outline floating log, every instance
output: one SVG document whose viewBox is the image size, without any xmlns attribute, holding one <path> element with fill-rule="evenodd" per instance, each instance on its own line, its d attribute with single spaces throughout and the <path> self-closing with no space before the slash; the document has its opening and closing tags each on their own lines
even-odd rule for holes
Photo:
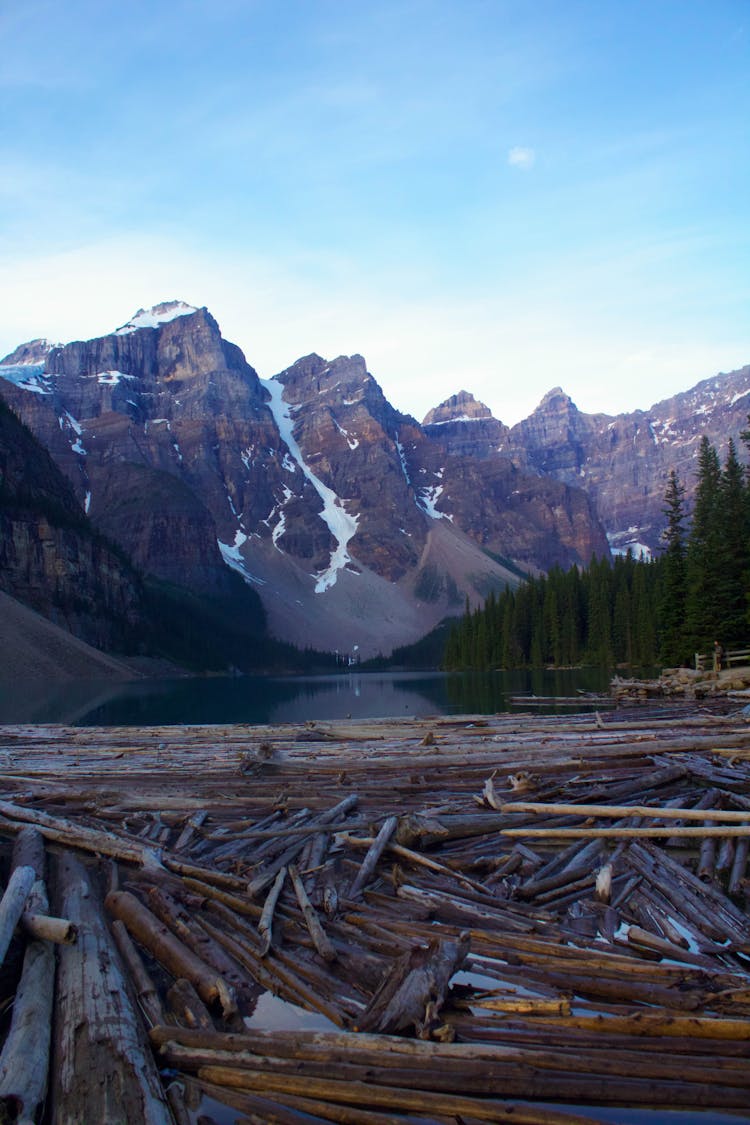
<svg viewBox="0 0 750 1125">
<path fill-rule="evenodd" d="M 57 863 L 63 913 L 79 920 L 79 940 L 73 945 L 60 946 L 54 1073 L 53 1118 L 57 1125 L 78 1125 L 82 1122 L 107 1122 L 116 1125 L 125 1125 L 137 1121 L 157 1125 L 170 1125 L 171 1117 L 156 1070 L 129 997 L 129 990 L 118 955 L 110 940 L 83 864 L 64 854 Z"/>
<path fill-rule="evenodd" d="M 111 892 L 106 896 L 105 905 L 110 914 L 123 922 L 133 937 L 176 977 L 185 977 L 193 983 L 202 999 L 208 1004 L 220 1003 L 226 1016 L 237 1008 L 233 990 L 215 971 L 186 946 L 149 910 L 130 892 L 120 892 Z"/>
<path fill-rule="evenodd" d="M 11 1025 L 0 1056 L 0 1106 L 7 1111 L 12 1107 L 17 1125 L 33 1125 L 38 1111 L 45 1099 L 48 1077 L 55 975 L 55 960 L 52 945 L 46 940 L 33 940 L 26 948 L 21 978 L 15 995 Z M 43 838 L 33 829 L 25 829 L 16 839 L 13 854 L 14 870 L 32 871 L 34 875 L 33 894 L 35 909 L 41 911 L 48 909 L 45 875 L 45 854 Z M 38 912 L 33 918 L 41 919 L 45 916 Z"/>
</svg>

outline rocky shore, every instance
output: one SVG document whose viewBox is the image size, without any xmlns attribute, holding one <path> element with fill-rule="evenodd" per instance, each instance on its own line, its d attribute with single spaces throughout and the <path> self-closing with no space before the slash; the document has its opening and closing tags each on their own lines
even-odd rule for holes
<svg viewBox="0 0 750 1125">
<path fill-rule="evenodd" d="M 687 668 L 665 669 L 657 679 L 642 679 L 614 677 L 610 687 L 611 694 L 617 702 L 630 700 L 643 701 L 649 699 L 679 697 L 689 700 L 698 700 L 720 697 L 750 702 L 750 665 L 742 665 L 717 672 Z"/>
</svg>

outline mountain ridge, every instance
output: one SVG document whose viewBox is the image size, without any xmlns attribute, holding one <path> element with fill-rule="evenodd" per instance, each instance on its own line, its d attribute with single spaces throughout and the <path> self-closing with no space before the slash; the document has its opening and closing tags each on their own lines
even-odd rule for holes
<svg viewBox="0 0 750 1125">
<path fill-rule="evenodd" d="M 221 597 L 231 568 L 261 597 L 273 635 L 298 644 L 375 655 L 417 639 L 447 615 L 518 579 L 519 569 L 531 573 L 608 554 L 609 546 L 595 506 L 606 500 L 599 416 L 583 415 L 559 387 L 547 393 L 527 426 L 507 427 L 467 391 L 458 392 L 419 422 L 391 405 L 360 354 L 326 359 L 312 352 L 270 379 L 262 381 L 237 346 L 223 339 L 218 323 L 206 309 L 170 301 L 139 312 L 108 336 L 48 348 L 41 365 L 38 351 L 17 349 L 0 366 L 0 392 L 47 448 L 93 522 L 122 547 L 145 574 Z M 36 356 L 36 363 L 16 363 L 22 355 Z"/>
</svg>

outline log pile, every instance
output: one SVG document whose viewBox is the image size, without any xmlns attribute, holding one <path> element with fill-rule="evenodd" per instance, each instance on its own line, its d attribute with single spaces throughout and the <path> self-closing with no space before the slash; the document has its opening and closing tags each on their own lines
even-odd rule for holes
<svg viewBox="0 0 750 1125">
<path fill-rule="evenodd" d="M 667 710 L 555 717 L 533 715 L 265 727 L 123 728 L 1 727 L 0 833 L 6 887 L 0 906 L 4 1022 L 0 1072 L 0 1122 L 344 1122 L 358 1123 L 510 1121 L 552 1125 L 617 1119 L 612 1107 L 709 1113 L 746 1111 L 750 1101 L 750 942 L 747 863 L 750 840 L 750 724 L 746 715 Z"/>
</svg>

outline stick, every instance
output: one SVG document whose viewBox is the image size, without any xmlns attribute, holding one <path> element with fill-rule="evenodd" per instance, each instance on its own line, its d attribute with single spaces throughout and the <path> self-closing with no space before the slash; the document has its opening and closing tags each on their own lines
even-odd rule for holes
<svg viewBox="0 0 750 1125">
<path fill-rule="evenodd" d="M 337 956 L 336 950 L 325 933 L 315 910 L 306 893 L 297 869 L 294 865 L 289 865 L 289 873 L 297 899 L 305 919 L 308 930 L 318 953 L 328 962 L 335 960 Z"/>
<path fill-rule="evenodd" d="M 746 837 L 750 836 L 750 826 L 745 824 L 735 826 L 729 825 L 718 827 L 663 827 L 605 828 L 523 828 L 501 829 L 500 834 L 510 837 L 526 837 L 567 839 L 588 838 L 691 838 L 735 836 Z"/>
<path fill-rule="evenodd" d="M 356 900 L 360 895 L 362 889 L 372 876 L 382 853 L 396 829 L 398 822 L 398 816 L 391 816 L 386 819 L 371 846 L 366 854 L 360 869 L 353 883 L 349 893 L 349 898 Z"/>
<path fill-rule="evenodd" d="M 258 925 L 258 932 L 262 939 L 260 957 L 266 956 L 272 944 L 272 928 L 274 911 L 286 878 L 287 868 L 283 867 L 278 873 L 272 887 L 267 896 Z"/>
<path fill-rule="evenodd" d="M 706 810 L 692 808 L 656 807 L 637 805 L 624 806 L 591 804 L 543 803 L 535 802 L 509 802 L 502 805 L 500 810 L 504 813 L 513 813 L 528 812 L 550 815 L 571 815 L 618 818 L 639 816 L 666 819 L 679 819 L 705 821 L 706 817 Z M 710 813 L 711 819 L 718 822 L 741 824 L 749 819 L 747 812 L 711 808 Z"/>
</svg>

